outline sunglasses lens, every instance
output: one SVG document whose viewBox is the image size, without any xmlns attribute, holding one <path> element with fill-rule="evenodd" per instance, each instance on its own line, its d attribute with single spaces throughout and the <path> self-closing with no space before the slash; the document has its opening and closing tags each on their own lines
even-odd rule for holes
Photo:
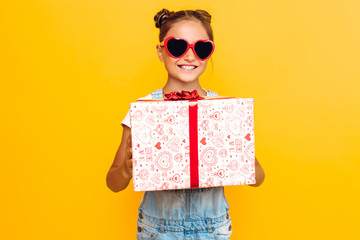
<svg viewBox="0 0 360 240">
<path fill-rule="evenodd" d="M 187 43 L 185 40 L 181 39 L 170 39 L 167 43 L 167 48 L 171 55 L 175 56 L 173 57 L 178 57 L 184 54 L 187 49 Z"/>
<path fill-rule="evenodd" d="M 196 53 L 200 59 L 207 59 L 205 58 L 209 57 L 213 50 L 213 44 L 212 46 L 211 42 L 204 42 L 200 41 L 196 43 L 194 48 Z"/>
</svg>

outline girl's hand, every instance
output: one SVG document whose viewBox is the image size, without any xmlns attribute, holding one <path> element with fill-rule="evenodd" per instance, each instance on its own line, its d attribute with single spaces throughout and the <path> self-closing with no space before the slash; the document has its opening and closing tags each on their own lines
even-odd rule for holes
<svg viewBox="0 0 360 240">
<path fill-rule="evenodd" d="M 256 183 L 254 184 L 249 184 L 249 186 L 256 187 L 260 186 L 263 182 L 265 177 L 265 175 L 264 171 L 256 157 L 255 158 L 255 173 Z"/>
<path fill-rule="evenodd" d="M 118 192 L 124 190 L 128 185 L 132 177 L 132 149 L 131 134 L 131 130 L 128 126 L 124 126 L 122 137 L 120 145 L 118 149 L 112 165 L 109 170 L 106 179 L 107 185 L 111 191 Z"/>
</svg>

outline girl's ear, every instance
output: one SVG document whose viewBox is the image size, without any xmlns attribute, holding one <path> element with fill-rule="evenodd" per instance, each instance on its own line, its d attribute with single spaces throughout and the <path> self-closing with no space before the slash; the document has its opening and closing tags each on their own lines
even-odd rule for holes
<svg viewBox="0 0 360 240">
<path fill-rule="evenodd" d="M 156 45 L 157 51 L 158 56 L 160 61 L 163 62 L 164 62 L 162 51 L 162 49 L 160 45 Z"/>
</svg>

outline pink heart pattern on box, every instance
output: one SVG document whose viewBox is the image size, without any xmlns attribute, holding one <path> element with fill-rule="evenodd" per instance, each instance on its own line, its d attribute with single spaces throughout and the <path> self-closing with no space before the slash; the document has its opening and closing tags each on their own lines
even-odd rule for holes
<svg viewBox="0 0 360 240">
<path fill-rule="evenodd" d="M 189 118 L 186 109 L 188 109 L 188 101 L 139 101 L 131 104 L 130 111 L 133 147 L 133 160 L 137 163 L 133 165 L 133 182 L 135 191 L 145 191 L 190 188 L 190 175 L 189 130 Z M 228 99 L 204 100 L 198 100 L 198 131 L 199 181 L 200 187 L 208 187 L 250 184 L 255 183 L 255 154 L 253 108 L 253 98 L 229 98 Z"/>
</svg>

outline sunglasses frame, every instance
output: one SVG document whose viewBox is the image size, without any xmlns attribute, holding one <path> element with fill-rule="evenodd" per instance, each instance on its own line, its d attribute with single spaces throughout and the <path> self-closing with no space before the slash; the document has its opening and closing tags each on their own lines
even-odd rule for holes
<svg viewBox="0 0 360 240">
<path fill-rule="evenodd" d="M 173 58 L 177 59 L 182 57 L 187 53 L 190 48 L 193 50 L 194 54 L 200 61 L 204 61 L 209 58 L 210 58 L 214 51 L 215 47 L 214 42 L 211 40 L 201 40 L 203 39 L 198 40 L 194 43 L 193 44 L 189 44 L 186 40 L 182 38 L 179 38 L 172 36 L 168 37 L 164 40 L 165 41 L 160 42 L 160 46 L 163 47 L 165 47 L 166 52 Z M 173 56 L 169 51 L 167 47 L 167 44 L 169 40 L 172 40 L 170 39 L 183 40 L 187 43 L 187 48 L 183 54 L 177 57 Z M 195 45 L 199 42 L 210 42 L 212 45 L 212 50 L 208 57 L 204 58 L 206 59 L 201 59 L 197 54 L 195 50 Z"/>
</svg>

